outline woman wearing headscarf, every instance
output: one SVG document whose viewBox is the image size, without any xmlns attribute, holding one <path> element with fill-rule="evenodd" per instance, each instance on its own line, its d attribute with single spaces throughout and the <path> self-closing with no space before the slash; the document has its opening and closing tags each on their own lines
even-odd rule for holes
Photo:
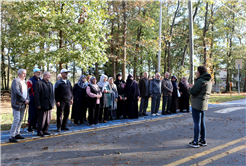
<svg viewBox="0 0 246 166">
<path fill-rule="evenodd" d="M 111 105 L 111 97 L 112 89 L 110 85 L 109 87 L 109 82 L 107 80 L 108 77 L 106 75 L 102 75 L 100 78 L 100 82 L 98 84 L 99 88 L 100 88 L 102 93 L 101 104 L 100 112 L 99 117 L 99 123 L 101 123 L 103 118 L 103 122 L 106 123 L 108 121 L 109 115 L 109 108 Z M 104 116 L 102 119 L 102 114 L 104 114 Z"/>
<path fill-rule="evenodd" d="M 138 118 L 139 114 L 138 113 L 138 101 L 140 96 L 140 92 L 139 87 L 136 81 L 134 80 L 133 79 L 133 75 L 129 74 L 128 78 L 127 79 L 125 91 L 125 99 L 127 103 L 126 106 L 127 104 L 126 112 L 127 110 L 127 116 L 131 119 Z"/>
<path fill-rule="evenodd" d="M 179 89 L 181 97 L 179 99 L 179 106 L 180 112 L 183 112 L 185 109 L 189 114 L 189 101 L 190 97 L 189 90 L 189 84 L 186 80 L 186 76 L 185 78 L 184 76 L 179 84 L 180 90 Z"/>
<path fill-rule="evenodd" d="M 90 80 L 90 82 L 86 89 L 86 92 L 88 96 L 87 102 L 89 107 L 89 115 L 88 122 L 89 120 L 89 125 L 93 125 L 98 124 L 99 115 L 100 107 L 100 99 L 102 96 L 102 95 L 101 91 L 99 87 L 96 83 L 96 79 L 95 77 L 91 77 Z"/>
<path fill-rule="evenodd" d="M 176 76 L 172 76 L 171 79 L 172 84 L 173 88 L 172 97 L 172 101 L 170 111 L 172 113 L 177 113 L 177 111 L 176 111 L 178 108 L 178 96 L 177 91 L 179 88 L 177 84 L 177 78 Z"/>
<path fill-rule="evenodd" d="M 124 99 L 125 97 L 124 98 L 125 93 L 124 88 L 125 90 L 125 82 L 126 81 L 122 80 L 122 76 L 121 74 L 117 74 L 116 79 L 116 81 L 114 82 L 116 86 L 118 91 L 118 95 L 117 110 L 117 118 L 118 120 L 121 116 L 122 115 L 125 117 L 123 118 L 127 118 L 124 116 L 126 111 L 126 106 L 125 108 L 126 104 L 124 103 L 126 103 Z"/>
<path fill-rule="evenodd" d="M 74 124 L 78 124 L 78 121 L 80 121 L 80 124 L 84 123 L 84 120 L 86 116 L 86 109 L 87 111 L 86 102 L 86 86 L 87 88 L 86 80 L 86 76 L 82 75 L 81 75 L 79 79 L 78 83 L 75 84 L 73 90 L 73 97 L 74 95 L 73 101 L 72 112 L 71 119 L 74 118 Z"/>
<path fill-rule="evenodd" d="M 109 80 L 109 85 L 110 85 L 112 89 L 111 98 L 111 106 L 109 107 L 110 115 L 112 120 L 115 120 L 117 116 L 116 109 L 117 109 L 118 93 L 117 88 L 113 81 L 114 81 L 113 77 L 110 77 Z"/>
</svg>

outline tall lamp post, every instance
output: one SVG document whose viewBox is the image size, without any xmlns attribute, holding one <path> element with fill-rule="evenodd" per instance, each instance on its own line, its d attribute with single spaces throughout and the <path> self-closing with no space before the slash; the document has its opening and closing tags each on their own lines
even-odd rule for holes
<svg viewBox="0 0 246 166">
<path fill-rule="evenodd" d="M 192 5 L 192 0 L 190 0 L 188 1 L 189 15 L 189 35 L 190 41 L 189 39 L 190 45 L 189 49 L 190 59 L 190 78 L 191 84 L 194 84 L 194 45 L 193 30 L 193 19 L 192 8 L 193 10 Z"/>
<path fill-rule="evenodd" d="M 159 44 L 158 59 L 158 63 L 157 72 L 160 73 L 160 69 L 161 59 L 161 36 L 162 22 L 162 0 L 160 0 L 160 8 L 159 23 Z"/>
</svg>

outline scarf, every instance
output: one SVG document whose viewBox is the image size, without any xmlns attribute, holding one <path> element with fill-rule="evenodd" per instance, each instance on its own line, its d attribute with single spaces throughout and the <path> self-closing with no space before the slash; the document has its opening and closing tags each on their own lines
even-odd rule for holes
<svg viewBox="0 0 246 166">
<path fill-rule="evenodd" d="M 181 83 L 185 86 L 186 89 L 189 85 L 190 84 L 186 81 L 184 81 L 182 80 L 187 78 L 186 77 L 182 77 Z"/>
<path fill-rule="evenodd" d="M 174 81 L 172 81 L 172 83 L 173 87 L 177 88 L 177 79 L 176 76 L 172 76 L 171 79 L 171 81 L 174 77 L 176 80 Z"/>
<path fill-rule="evenodd" d="M 109 85 L 109 82 L 108 81 L 104 82 L 104 78 L 108 76 L 105 75 L 103 75 L 100 77 L 100 81 L 97 85 L 102 88 L 102 92 L 103 91 L 107 88 L 105 87 Z"/>
<path fill-rule="evenodd" d="M 80 88 L 85 89 L 87 85 L 86 82 L 83 82 L 82 79 L 86 77 L 85 75 L 81 75 L 79 79 L 78 83 L 77 83 Z"/>
</svg>

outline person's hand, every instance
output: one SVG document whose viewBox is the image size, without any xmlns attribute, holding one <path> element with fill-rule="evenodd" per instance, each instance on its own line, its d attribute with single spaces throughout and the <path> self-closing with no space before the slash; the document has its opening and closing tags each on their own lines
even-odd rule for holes
<svg viewBox="0 0 246 166">
<path fill-rule="evenodd" d="M 127 97 L 125 97 L 124 100 L 127 100 Z"/>
<path fill-rule="evenodd" d="M 180 89 L 178 86 L 177 89 Z"/>
<path fill-rule="evenodd" d="M 153 98 L 153 95 L 150 95 L 151 98 Z"/>
<path fill-rule="evenodd" d="M 182 92 L 180 92 L 180 95 L 182 95 Z"/>
<path fill-rule="evenodd" d="M 30 102 L 27 100 L 26 99 L 25 104 L 28 104 Z"/>
<path fill-rule="evenodd" d="M 37 109 L 41 109 L 41 106 L 38 106 Z"/>
<path fill-rule="evenodd" d="M 71 102 L 71 106 L 73 104 L 73 100 L 71 100 L 70 104 Z"/>
<path fill-rule="evenodd" d="M 107 90 L 102 91 L 105 93 L 107 93 Z"/>
<path fill-rule="evenodd" d="M 57 107 L 60 107 L 60 102 L 58 102 L 56 103 Z"/>
<path fill-rule="evenodd" d="M 190 85 L 188 86 L 192 88 L 194 85 L 195 84 L 188 84 Z"/>
<path fill-rule="evenodd" d="M 139 100 L 139 96 L 138 95 L 137 100 Z"/>
<path fill-rule="evenodd" d="M 119 99 L 115 98 L 115 101 L 118 102 L 118 100 Z"/>
</svg>

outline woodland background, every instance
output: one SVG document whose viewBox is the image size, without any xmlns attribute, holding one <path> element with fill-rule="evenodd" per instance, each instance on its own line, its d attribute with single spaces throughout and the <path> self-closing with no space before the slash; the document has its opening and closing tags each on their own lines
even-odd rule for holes
<svg viewBox="0 0 246 166">
<path fill-rule="evenodd" d="M 76 83 L 81 74 L 91 74 L 96 76 L 99 81 L 99 75 L 104 74 L 115 77 L 117 73 L 123 73 L 123 79 L 129 73 L 133 73 L 134 77 L 142 75 L 144 71 L 148 71 L 152 77 L 157 70 L 158 40 L 160 1 L 109 1 L 105 0 L 91 1 L 52 1 L 21 1 L 17 2 L 5 1 L 1 1 L 1 89 L 4 90 L 10 89 L 11 82 L 17 75 L 18 69 L 23 68 L 27 69 L 27 79 L 33 75 L 32 70 L 36 67 L 53 72 L 53 83 L 55 80 L 56 76 L 62 68 L 67 68 L 71 70 L 70 79 L 72 83 Z M 243 59 L 243 69 L 241 70 L 242 86 L 246 92 L 245 76 L 246 77 L 246 2 L 242 0 L 229 1 L 197 0 L 193 2 L 194 36 L 194 44 L 195 68 L 200 65 L 206 65 L 212 75 L 215 85 L 217 81 L 216 76 L 222 69 L 227 69 L 227 73 L 226 82 L 233 81 L 236 83 L 237 70 L 235 68 L 235 59 Z M 175 0 L 162 2 L 162 29 L 161 76 L 167 71 L 179 77 L 185 76 L 189 77 L 190 64 L 189 53 L 189 34 L 188 1 Z M 226 89 L 229 90 L 228 83 Z"/>
</svg>

